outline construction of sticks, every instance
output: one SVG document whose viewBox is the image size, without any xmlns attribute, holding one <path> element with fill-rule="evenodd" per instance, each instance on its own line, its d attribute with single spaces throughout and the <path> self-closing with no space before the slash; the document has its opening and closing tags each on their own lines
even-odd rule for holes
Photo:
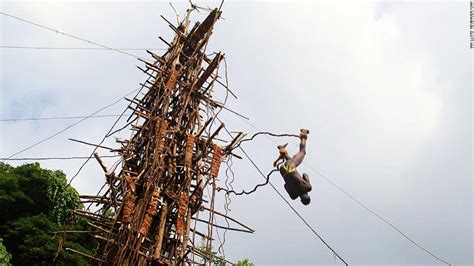
<svg viewBox="0 0 474 266">
<path fill-rule="evenodd" d="M 244 133 L 238 133 L 229 142 L 217 141 L 219 133 L 226 126 L 216 120 L 216 115 L 225 105 L 213 99 L 213 87 L 217 84 L 232 94 L 217 73 L 224 56 L 221 52 L 215 53 L 209 58 L 206 54 L 206 48 L 216 22 L 222 13 L 214 8 L 203 22 L 191 25 L 190 19 L 191 9 L 179 25 L 175 26 L 168 22 L 176 36 L 168 44 L 169 48 L 162 56 L 148 51 L 155 62 L 143 61 L 145 68 L 139 68 L 149 76 L 137 96 L 129 100 L 133 113 L 128 119 L 132 132 L 128 140 L 117 140 L 121 146 L 113 151 L 121 155 L 121 169 L 117 172 L 105 165 L 98 154 L 93 154 L 104 171 L 106 181 L 100 192 L 95 196 L 81 195 L 82 202 L 96 206 L 96 210 L 76 210 L 75 215 L 86 219 L 93 236 L 100 244 L 97 254 L 86 254 L 70 248 L 64 248 L 69 252 L 83 255 L 103 265 L 163 265 L 196 264 L 198 260 L 211 263 L 214 255 L 199 249 L 196 238 L 205 239 L 207 247 L 212 245 L 214 227 L 252 233 L 252 229 L 229 217 L 214 210 L 214 201 L 221 162 L 228 158 L 244 137 Z M 214 224 L 215 216 L 221 216 L 238 224 L 240 228 L 231 228 Z M 199 222 L 206 225 L 208 232 L 199 232 L 194 225 Z M 211 194 L 209 200 L 203 200 L 203 189 L 210 187 Z M 199 212 L 204 212 L 208 219 L 199 218 Z"/>
</svg>

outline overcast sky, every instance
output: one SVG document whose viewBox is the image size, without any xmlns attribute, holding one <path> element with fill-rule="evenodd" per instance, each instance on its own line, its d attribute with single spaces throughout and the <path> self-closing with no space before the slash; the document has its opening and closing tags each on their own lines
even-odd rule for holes
<svg viewBox="0 0 474 266">
<path fill-rule="evenodd" d="M 261 130 L 296 133 L 303 127 L 310 130 L 306 163 L 298 169 L 309 174 L 313 187 L 311 204 L 303 207 L 298 200 L 292 204 L 349 264 L 433 265 L 439 263 L 376 218 L 311 170 L 308 165 L 314 168 L 399 227 L 407 234 L 435 254 L 457 265 L 473 263 L 472 206 L 472 52 L 469 48 L 469 1 L 433 2 L 359 2 L 355 1 L 299 2 L 250 2 L 226 1 L 223 7 L 223 20 L 218 21 L 208 52 L 223 51 L 227 57 L 230 86 L 240 99 L 229 101 L 229 106 L 250 117 L 250 122 Z M 90 50 L 32 50 L 3 48 L 1 52 L 1 72 L 0 118 L 70 116 L 87 115 L 134 90 L 145 78 L 135 66 L 140 64 L 136 59 L 112 51 Z M 116 48 L 165 48 L 158 35 L 170 40 L 172 32 L 161 18 L 161 14 L 175 22 L 175 14 L 167 2 L 66 2 L 18 2 L 2 1 L 2 11 Z M 256 230 L 256 234 L 227 233 L 225 249 L 226 258 L 233 261 L 246 257 L 259 265 L 334 264 L 333 255 L 291 211 L 268 185 L 250 196 L 233 198 L 230 215 Z M 66 140 L 71 137 L 98 143 L 116 118 L 88 119 L 56 137 L 16 157 L 83 156 L 90 154 L 91 148 Z M 27 122 L 0 122 L 0 157 L 6 157 L 74 123 L 70 119 Z M 64 47 L 94 47 L 89 44 L 0 15 L 2 45 Z M 264 136 L 243 146 L 265 173 L 271 170 L 271 163 L 278 155 L 275 144 Z M 73 183 L 80 193 L 93 195 L 104 181 L 102 169 L 92 160 Z M 234 160 L 235 188 L 251 188 L 262 179 L 248 161 Z M 63 170 L 69 177 L 76 172 L 82 161 L 43 161 L 43 167 Z M 254 128 L 232 114 L 223 113 L 222 117 L 231 131 L 256 132 Z M 124 100 L 100 114 L 119 114 L 127 104 Z M 297 139 L 275 139 L 279 143 L 289 142 L 289 153 L 297 152 Z M 273 175 L 272 182 L 287 198 L 281 177 Z M 182 16 L 188 6 L 185 1 L 173 4 Z M 203 6 L 217 7 L 219 2 L 197 2 Z M 144 51 L 129 51 L 137 55 L 148 58 Z M 218 209 L 223 211 L 223 200 L 219 198 Z M 204 15 L 195 14 L 194 19 L 202 19 Z M 222 168 L 221 181 L 226 179 Z M 112 138 L 106 144 L 115 145 Z"/>
</svg>

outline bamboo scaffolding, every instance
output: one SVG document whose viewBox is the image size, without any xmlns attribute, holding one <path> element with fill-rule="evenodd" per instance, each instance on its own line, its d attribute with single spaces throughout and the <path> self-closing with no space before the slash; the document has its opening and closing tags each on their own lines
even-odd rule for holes
<svg viewBox="0 0 474 266">
<path fill-rule="evenodd" d="M 200 250 L 194 240 L 196 235 L 205 239 L 209 246 L 213 242 L 212 231 L 216 228 L 252 233 L 252 229 L 233 219 L 214 210 L 214 196 L 208 200 L 203 199 L 203 188 L 209 186 L 216 194 L 216 184 L 220 165 L 244 136 L 242 132 L 229 142 L 219 139 L 218 135 L 225 126 L 222 122 L 216 129 L 212 129 L 216 117 L 212 115 L 217 108 L 228 110 L 243 117 L 212 98 L 214 82 L 220 84 L 234 96 L 216 73 L 225 54 L 219 52 L 211 59 L 206 56 L 206 48 L 215 23 L 220 18 L 220 10 L 214 9 L 203 22 L 190 27 L 190 9 L 185 19 L 176 27 L 163 17 L 176 35 L 170 42 L 159 37 L 169 48 L 163 56 L 147 51 L 155 62 L 139 59 L 145 67 L 137 67 L 147 76 L 142 93 L 131 99 L 126 99 L 132 112 L 127 121 L 131 134 L 129 139 L 116 141 L 121 147 L 116 149 L 71 139 L 77 142 L 111 150 L 122 156 L 120 170 L 109 169 L 97 154 L 93 154 L 106 176 L 105 191 L 95 196 L 87 195 L 81 196 L 81 201 L 94 203 L 100 208 L 96 211 L 77 210 L 73 213 L 86 219 L 93 232 L 93 237 L 99 240 L 100 245 L 96 256 L 82 254 L 102 265 L 166 265 L 194 261 L 194 255 L 199 256 L 205 263 L 213 260 L 215 256 Z M 198 218 L 199 210 L 224 217 L 238 224 L 241 228 L 226 227 Z M 190 227 L 192 220 L 207 224 L 208 232 L 202 232 Z M 210 203 L 210 208 L 202 206 L 203 202 Z M 214 141 L 223 141 L 225 145 L 217 145 Z M 68 252 L 81 253 L 68 248 Z"/>
</svg>

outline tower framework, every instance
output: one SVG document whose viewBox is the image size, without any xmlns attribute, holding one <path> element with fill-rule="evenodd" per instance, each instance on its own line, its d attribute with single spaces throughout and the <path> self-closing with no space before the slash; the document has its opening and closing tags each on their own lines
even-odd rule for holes
<svg viewBox="0 0 474 266">
<path fill-rule="evenodd" d="M 116 151 L 121 155 L 121 169 L 116 173 L 104 164 L 96 152 L 95 156 L 105 173 L 106 179 L 104 189 L 95 196 L 81 195 L 83 202 L 94 203 L 98 208 L 94 211 L 76 209 L 75 214 L 85 218 L 99 244 L 97 254 L 84 254 L 71 248 L 66 250 L 87 256 L 100 264 L 111 265 L 175 265 L 185 263 L 197 263 L 193 258 L 200 257 L 200 261 L 212 261 L 213 254 L 198 248 L 195 237 L 200 236 L 208 242 L 212 241 L 212 233 L 215 222 L 214 215 L 223 216 L 240 225 L 238 231 L 253 232 L 253 230 L 229 217 L 214 210 L 216 184 L 221 162 L 231 155 L 233 149 L 244 136 L 240 132 L 227 142 L 217 140 L 225 124 L 218 122 L 216 115 L 225 105 L 212 98 L 213 87 L 217 84 L 227 90 L 227 86 L 220 80 L 217 71 L 224 57 L 221 52 L 208 56 L 205 51 L 215 23 L 222 13 L 217 9 L 211 11 L 202 23 L 198 22 L 191 26 L 189 9 L 186 17 L 177 27 L 168 22 L 176 37 L 168 43 L 169 48 L 162 56 L 148 51 L 154 62 L 143 61 L 145 68 L 140 68 L 148 77 L 141 92 L 130 100 L 129 108 L 134 112 L 128 119 L 132 134 L 128 140 L 118 140 L 121 146 Z M 193 222 L 203 222 L 210 229 L 206 234 L 191 226 Z M 203 198 L 203 191 L 207 186 L 211 188 L 211 194 L 207 202 Z M 203 211 L 209 214 L 209 220 L 201 219 L 196 215 Z"/>
</svg>

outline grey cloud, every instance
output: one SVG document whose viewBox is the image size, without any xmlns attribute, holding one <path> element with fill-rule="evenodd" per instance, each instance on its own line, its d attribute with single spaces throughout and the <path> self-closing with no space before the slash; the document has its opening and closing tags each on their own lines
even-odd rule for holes
<svg viewBox="0 0 474 266">
<path fill-rule="evenodd" d="M 472 53 L 468 48 L 468 5 L 461 3 L 409 3 L 405 2 L 375 3 L 331 2 L 295 3 L 225 2 L 224 19 L 218 22 L 209 49 L 225 52 L 228 60 L 230 84 L 240 100 L 229 100 L 229 106 L 251 117 L 250 122 L 263 130 L 297 133 L 304 126 L 311 130 L 306 162 L 328 176 L 431 250 L 456 265 L 472 264 Z M 32 105 L 29 115 L 45 116 L 87 114 L 135 88 L 144 78 L 135 67 L 138 61 L 113 52 L 95 51 L 28 51 L 3 49 L 2 54 L 2 114 L 15 115 L 13 104 Z M 305 166 L 300 171 L 308 172 L 314 186 L 311 205 L 304 207 L 297 201 L 293 204 L 350 264 L 399 265 L 437 264 L 434 260 L 357 205 Z M 248 257 L 259 265 L 334 264 L 332 254 L 321 244 L 267 185 L 248 197 L 232 198 L 231 215 L 257 230 L 253 236 L 229 232 L 226 238 L 225 255 L 232 260 Z M 160 18 L 160 13 L 171 19 L 175 15 L 167 3 L 122 3 L 26 4 L 6 2 L 2 10 L 118 47 L 165 47 L 156 36 L 172 37 L 172 33 Z M 88 121 L 53 140 L 27 152 L 24 156 L 65 155 L 85 155 L 91 149 L 67 141 L 67 136 L 97 142 L 112 124 L 112 119 L 97 119 Z M 71 122 L 1 124 L 1 155 L 7 155 L 62 128 Z M 2 43 L 23 45 L 80 46 L 85 45 L 2 17 Z M 266 173 L 277 155 L 274 143 L 263 137 L 244 147 Z M 76 187 L 84 194 L 93 194 L 103 182 L 102 172 L 95 162 L 90 162 L 75 182 Z M 248 162 L 235 160 L 235 188 L 249 188 L 263 180 Z M 233 130 L 255 131 L 250 126 L 230 113 L 222 113 L 227 126 Z M 68 175 L 74 174 L 81 162 L 44 162 L 45 167 L 65 170 Z M 290 153 L 297 150 L 297 139 L 276 139 L 277 142 L 289 142 Z M 282 179 L 275 174 L 271 181 L 284 193 Z M 175 3 L 178 12 L 184 12 L 188 3 Z M 122 104 L 103 113 L 117 113 L 126 105 Z M 44 94 L 53 101 L 40 102 L 35 96 Z M 223 91 L 216 91 L 216 97 L 223 98 Z M 222 211 L 223 199 L 221 194 L 218 205 Z M 114 145 L 111 139 L 106 145 Z"/>
</svg>

